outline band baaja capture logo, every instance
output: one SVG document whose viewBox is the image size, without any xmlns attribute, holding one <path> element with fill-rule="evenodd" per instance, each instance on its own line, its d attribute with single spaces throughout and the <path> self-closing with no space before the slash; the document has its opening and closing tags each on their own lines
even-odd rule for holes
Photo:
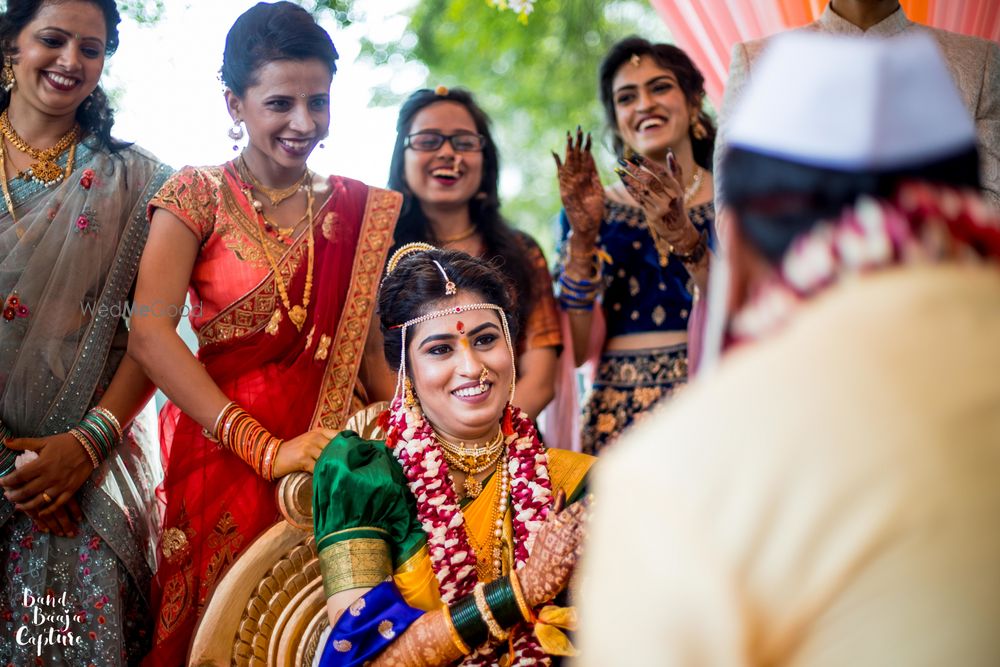
<svg viewBox="0 0 1000 667">
<path fill-rule="evenodd" d="M 71 626 L 85 621 L 85 611 L 70 611 L 65 591 L 58 597 L 52 594 L 36 596 L 27 587 L 23 591 L 23 604 L 22 625 L 15 631 L 15 640 L 18 645 L 34 645 L 36 653 L 40 657 L 45 647 L 58 645 L 67 646 L 75 646 L 83 642 L 83 637 L 77 635 L 71 630 Z"/>
</svg>

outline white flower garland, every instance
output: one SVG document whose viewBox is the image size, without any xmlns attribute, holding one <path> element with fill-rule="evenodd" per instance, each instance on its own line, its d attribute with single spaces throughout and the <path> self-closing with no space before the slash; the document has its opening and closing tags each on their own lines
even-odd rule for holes
<svg viewBox="0 0 1000 667">
<path fill-rule="evenodd" d="M 386 440 L 403 469 L 411 492 L 416 500 L 418 520 L 427 536 L 429 553 L 443 603 L 450 604 L 471 593 L 478 582 L 475 554 L 469 542 L 464 519 L 450 476 L 448 467 L 435 442 L 431 426 L 417 406 L 406 409 L 398 396 L 392 404 Z M 513 433 L 505 430 L 511 486 L 515 569 L 521 569 L 527 560 L 537 534 L 549 513 L 553 501 L 548 471 L 548 457 L 531 421 L 519 409 L 508 406 Z M 526 667 L 530 665 L 550 665 L 550 660 L 528 629 L 512 632 L 513 650 L 511 667 Z M 478 667 L 496 664 L 495 649 L 487 645 L 467 657 L 462 664 L 467 667 Z"/>
</svg>

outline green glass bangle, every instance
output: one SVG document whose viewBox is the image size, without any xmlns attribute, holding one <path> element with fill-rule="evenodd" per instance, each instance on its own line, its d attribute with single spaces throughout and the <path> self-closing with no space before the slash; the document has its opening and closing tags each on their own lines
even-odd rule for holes
<svg viewBox="0 0 1000 667">
<path fill-rule="evenodd" d="M 105 458 L 110 450 L 110 443 L 108 435 L 102 429 L 85 418 L 78 426 L 79 429 L 88 435 L 97 448 L 98 452 L 102 459 Z"/>
<path fill-rule="evenodd" d="M 106 459 L 109 455 L 114 446 L 113 442 L 107 433 L 89 420 L 85 418 L 78 426 L 79 429 L 88 435 L 97 448 L 99 456 L 102 460 Z"/>
<path fill-rule="evenodd" d="M 473 594 L 469 594 L 464 597 L 449 607 L 453 624 L 457 632 L 468 647 L 475 648 L 484 644 L 489 638 L 488 629 L 477 608 Z"/>
<path fill-rule="evenodd" d="M 496 579 L 485 586 L 484 590 L 486 602 L 498 623 L 505 629 L 511 628 L 519 622 L 523 620 L 508 576 Z"/>
</svg>

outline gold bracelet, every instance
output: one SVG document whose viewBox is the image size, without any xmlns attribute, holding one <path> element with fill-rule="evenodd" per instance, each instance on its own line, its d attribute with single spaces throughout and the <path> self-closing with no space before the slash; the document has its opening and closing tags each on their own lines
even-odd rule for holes
<svg viewBox="0 0 1000 667">
<path fill-rule="evenodd" d="M 524 621 L 531 621 L 534 615 L 527 603 L 519 581 L 519 577 L 515 571 L 511 571 L 508 576 L 513 593 L 519 609 Z"/>
<path fill-rule="evenodd" d="M 476 606 L 480 613 L 480 615 L 487 627 L 491 636 L 499 642 L 505 641 L 509 635 L 509 632 L 505 632 L 498 623 L 489 608 L 485 599 L 484 584 L 480 582 L 475 587 L 473 593 Z"/>
<path fill-rule="evenodd" d="M 448 605 L 443 605 L 442 610 L 443 616 L 450 636 L 455 647 L 464 655 L 471 653 L 471 650 L 458 633 L 454 625 Z"/>
<path fill-rule="evenodd" d="M 92 446 L 85 436 L 74 428 L 68 432 L 80 443 L 95 469 L 99 467 L 100 462 L 98 457 Z"/>
</svg>

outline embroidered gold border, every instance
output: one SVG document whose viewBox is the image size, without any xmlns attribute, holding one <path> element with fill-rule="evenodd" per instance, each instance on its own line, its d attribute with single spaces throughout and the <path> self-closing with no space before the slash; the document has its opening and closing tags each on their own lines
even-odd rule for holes
<svg viewBox="0 0 1000 667">
<path fill-rule="evenodd" d="M 250 335 L 266 326 L 278 304 L 278 295 L 273 271 L 269 271 L 249 293 L 225 308 L 196 332 L 200 347 Z M 284 253 L 278 263 L 283 280 L 288 284 L 306 256 L 306 233 L 300 233 L 290 247 L 276 240 L 268 240 L 277 252 Z M 247 226 L 256 223 L 249 220 L 238 204 L 225 179 L 218 185 L 225 204 L 230 210 L 230 217 L 239 229 L 235 233 L 245 236 L 244 241 L 252 242 L 255 247 L 260 247 L 260 241 L 254 237 L 254 229 Z M 236 248 L 224 239 L 225 244 L 231 251 L 236 252 Z M 311 223 L 313 227 L 320 223 L 318 214 Z M 326 202 L 319 210 L 325 210 Z"/>
<path fill-rule="evenodd" d="M 402 203 L 402 194 L 393 191 L 370 187 L 351 275 L 351 281 L 326 368 L 317 406 L 312 421 L 314 428 L 340 429 L 353 408 L 351 399 L 367 336 L 381 274 L 391 242 L 395 225 Z"/>
<path fill-rule="evenodd" d="M 373 587 L 392 575 L 391 558 L 388 544 L 384 540 L 376 538 L 359 538 L 338 542 L 323 549 L 319 554 L 325 596 L 329 597 L 344 590 Z"/>
</svg>

